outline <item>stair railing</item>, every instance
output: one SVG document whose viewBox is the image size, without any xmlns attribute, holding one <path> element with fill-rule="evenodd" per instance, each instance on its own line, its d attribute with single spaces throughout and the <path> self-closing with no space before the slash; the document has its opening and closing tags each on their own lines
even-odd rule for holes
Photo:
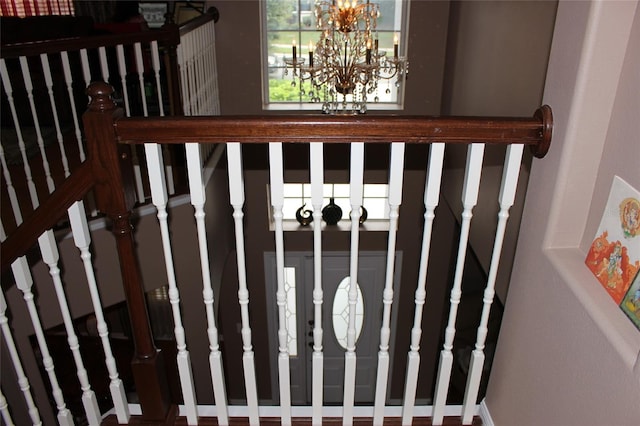
<svg viewBox="0 0 640 426">
<path fill-rule="evenodd" d="M 445 144 L 468 144 L 468 164 L 462 198 L 464 206 L 456 270 L 451 296 L 451 305 L 432 410 L 433 424 L 442 424 L 452 364 L 452 344 L 461 292 L 459 276 L 462 272 L 471 212 L 477 198 L 484 144 L 508 145 L 503 187 L 500 196 L 501 212 L 492 265 L 485 293 L 485 302 L 464 403 L 459 412 L 466 425 L 477 411 L 476 398 L 484 357 L 483 353 L 487 317 L 493 298 L 493 288 L 504 225 L 512 198 L 523 148 L 528 144 L 536 157 L 543 157 L 549 149 L 552 126 L 551 109 L 545 106 L 538 110 L 533 118 L 519 118 L 286 116 L 126 118 L 111 98 L 114 90 L 104 83 L 93 83 L 88 90 L 91 102 L 83 118 L 87 137 L 88 158 L 13 232 L 2 243 L 2 273 L 12 267 L 17 275 L 23 271 L 24 256 L 45 232 L 71 207 L 93 189 L 97 208 L 111 220 L 135 346 L 132 368 L 144 422 L 167 422 L 177 415 L 175 402 L 171 400 L 163 367 L 163 355 L 157 348 L 151 332 L 134 240 L 130 213 L 136 200 L 130 147 L 143 143 L 147 152 L 158 157 L 162 150 L 155 144 L 185 144 L 195 157 L 190 160 L 191 194 L 199 229 L 204 220 L 201 164 L 198 144 L 227 144 L 230 202 L 233 207 L 238 273 L 238 302 L 241 308 L 243 361 L 247 406 L 242 416 L 248 416 L 250 424 L 259 424 L 262 408 L 258 405 L 254 358 L 249 320 L 249 294 L 246 278 L 243 219 L 244 197 L 241 144 L 269 144 L 272 203 L 275 221 L 278 265 L 282 265 L 284 253 L 282 234 L 282 143 L 311 143 L 313 205 L 317 204 L 323 177 L 317 166 L 322 164 L 321 148 L 324 144 L 351 143 L 352 226 L 351 233 L 351 280 L 357 282 L 359 221 L 362 190 L 363 151 L 368 144 L 391 143 L 391 170 L 390 219 L 397 220 L 402 182 L 401 175 L 405 144 L 429 144 L 431 149 L 424 200 L 426 207 L 419 281 L 416 289 L 415 318 L 410 347 L 405 395 L 401 413 L 404 421 L 409 421 L 416 415 L 415 396 L 421 326 L 421 310 L 425 300 L 424 276 L 428 259 L 431 225 L 438 200 Z M 354 405 L 356 354 L 355 322 L 356 286 L 349 287 L 349 315 L 342 414 L 344 424 L 350 424 L 362 410 Z M 370 416 L 377 425 L 389 414 L 385 405 L 389 332 L 388 311 L 392 304 L 393 284 L 388 279 L 384 291 L 385 318 L 381 332 L 377 394 Z M 219 424 L 227 424 L 229 417 L 215 320 L 208 313 L 212 376 Z M 279 362 L 280 406 L 277 416 L 288 425 L 297 412 L 291 404 L 287 362 Z M 188 424 L 197 424 L 199 415 L 189 368 L 180 368 L 180 377 Z M 316 310 L 314 331 L 314 378 L 322 377 L 322 323 Z M 328 410 L 322 404 L 322 382 L 313 384 L 312 422 L 319 425 Z M 188 367 L 188 352 L 177 333 L 178 355 Z M 162 227 L 164 200 L 161 192 L 154 200 Z M 322 283 L 316 278 L 313 303 L 322 303 Z M 281 323 L 279 351 L 284 361 L 288 357 Z M 213 295 L 205 280 L 204 303 L 211 307 Z M 175 284 L 170 289 L 172 303 L 179 301 Z M 393 261 L 387 260 L 387 276 L 393 276 Z M 389 252 L 393 252 L 394 229 L 390 229 Z M 200 249 L 206 248 L 206 236 L 199 235 Z M 282 308 L 282 287 L 278 284 L 278 305 Z M 320 236 L 321 228 L 314 226 L 314 235 Z M 59 410 L 64 415 L 64 404 L 60 399 Z M 319 248 L 319 238 L 314 236 L 315 247 Z M 170 257 L 165 257 L 169 274 Z M 180 332 L 180 323 L 176 321 L 176 333 Z M 165 255 L 172 250 L 165 244 Z M 179 308 L 173 314 L 179 319 Z"/>
</svg>

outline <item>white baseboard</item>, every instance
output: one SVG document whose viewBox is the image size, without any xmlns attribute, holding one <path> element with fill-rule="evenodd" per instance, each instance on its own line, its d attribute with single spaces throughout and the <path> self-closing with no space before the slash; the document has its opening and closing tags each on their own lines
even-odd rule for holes
<svg viewBox="0 0 640 426">
<path fill-rule="evenodd" d="M 489 411 L 485 401 L 485 399 L 483 399 L 480 404 L 479 415 L 482 420 L 484 426 L 495 426 L 495 425 Z"/>
</svg>

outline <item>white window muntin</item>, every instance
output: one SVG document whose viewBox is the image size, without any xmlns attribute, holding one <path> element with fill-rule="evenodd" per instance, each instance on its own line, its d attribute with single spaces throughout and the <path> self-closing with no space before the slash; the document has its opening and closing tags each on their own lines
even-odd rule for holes
<svg viewBox="0 0 640 426">
<path fill-rule="evenodd" d="M 364 184 L 363 199 L 363 206 L 367 210 L 368 220 L 389 220 L 388 194 L 388 184 Z M 300 183 L 284 183 L 284 195 L 283 220 L 296 220 L 296 211 L 305 204 L 305 209 L 313 212 L 313 207 L 311 204 L 311 185 Z M 334 198 L 334 202 L 343 210 L 343 220 L 348 219 L 351 208 L 349 196 L 349 184 L 323 184 L 323 207 L 330 203 L 330 198 Z"/>
</svg>

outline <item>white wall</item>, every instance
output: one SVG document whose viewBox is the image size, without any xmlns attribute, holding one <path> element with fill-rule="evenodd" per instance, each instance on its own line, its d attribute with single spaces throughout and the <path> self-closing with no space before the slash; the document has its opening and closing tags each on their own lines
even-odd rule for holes
<svg viewBox="0 0 640 426">
<path fill-rule="evenodd" d="M 640 99 L 640 10 L 636 1 L 562 1 L 559 6 L 543 102 L 553 106 L 555 125 L 551 151 L 546 159 L 533 165 L 511 284 L 491 378 L 485 402 L 495 425 L 637 425 L 640 418 L 640 333 L 611 300 L 584 264 L 586 250 L 599 222 L 613 175 L 620 175 L 636 188 L 640 188 L 640 155 L 638 114 Z"/>
</svg>

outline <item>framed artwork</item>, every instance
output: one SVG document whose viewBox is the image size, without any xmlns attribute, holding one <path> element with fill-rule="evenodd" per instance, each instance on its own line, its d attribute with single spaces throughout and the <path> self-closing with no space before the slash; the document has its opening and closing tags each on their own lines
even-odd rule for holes
<svg viewBox="0 0 640 426">
<path fill-rule="evenodd" d="M 168 10 L 168 2 L 139 2 L 139 9 L 140 13 L 144 18 L 148 24 L 149 28 L 160 28 L 165 22 L 165 15 Z"/>
<path fill-rule="evenodd" d="M 174 18 L 174 22 L 179 25 L 184 23 L 190 20 L 198 17 L 204 13 L 204 1 L 175 1 Z"/>
<path fill-rule="evenodd" d="M 640 272 L 636 274 L 635 278 L 632 283 L 622 301 L 620 307 L 623 311 L 640 331 Z"/>
<path fill-rule="evenodd" d="M 588 252 L 585 263 L 603 287 L 619 306 L 628 292 L 632 282 L 640 269 L 640 192 L 619 177 L 615 175 L 611 188 L 606 206 L 597 232 Z"/>
</svg>

